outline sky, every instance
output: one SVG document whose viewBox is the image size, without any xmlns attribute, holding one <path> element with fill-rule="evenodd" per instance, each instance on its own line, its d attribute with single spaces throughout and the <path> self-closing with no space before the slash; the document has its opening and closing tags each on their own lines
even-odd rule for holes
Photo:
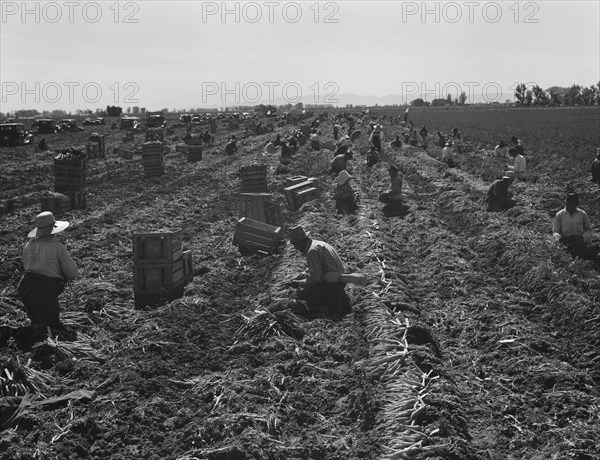
<svg viewBox="0 0 600 460">
<path fill-rule="evenodd" d="M 0 82 L 2 87 L 0 113 L 23 109 L 54 110 L 97 109 L 109 105 L 145 107 L 150 110 L 251 105 L 261 103 L 360 104 L 370 95 L 370 102 L 405 104 L 418 97 L 428 100 L 466 92 L 469 102 L 503 102 L 513 98 L 516 83 L 546 87 L 597 84 L 600 79 L 600 1 L 392 1 L 214 1 L 47 1 L 29 2 L 0 0 Z"/>
</svg>

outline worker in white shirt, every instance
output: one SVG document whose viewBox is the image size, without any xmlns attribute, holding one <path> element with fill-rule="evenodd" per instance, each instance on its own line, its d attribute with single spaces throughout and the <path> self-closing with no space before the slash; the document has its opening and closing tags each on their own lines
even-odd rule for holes
<svg viewBox="0 0 600 460">
<path fill-rule="evenodd" d="M 508 169 L 515 172 L 515 177 L 520 180 L 524 180 L 526 177 L 527 161 L 523 153 L 523 149 L 519 147 L 513 148 L 509 151 L 510 156 L 514 159 L 514 164 L 508 166 Z"/>
<path fill-rule="evenodd" d="M 578 207 L 579 203 L 579 197 L 577 193 L 568 193 L 565 204 L 565 208 L 558 212 L 553 220 L 553 225 L 552 229 L 554 238 L 562 244 L 566 246 L 568 251 L 574 256 L 578 256 L 582 258 L 600 261 L 599 255 L 600 251 L 600 247 L 591 243 L 595 236 L 591 228 L 591 223 L 589 217 L 586 212 Z"/>
</svg>

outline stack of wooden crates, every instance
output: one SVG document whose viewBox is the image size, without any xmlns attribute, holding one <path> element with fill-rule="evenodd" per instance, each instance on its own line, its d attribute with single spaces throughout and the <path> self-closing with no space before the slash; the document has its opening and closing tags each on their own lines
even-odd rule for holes
<svg viewBox="0 0 600 460">
<path fill-rule="evenodd" d="M 73 209 L 86 208 L 86 195 L 87 189 L 85 188 L 87 169 L 87 161 L 85 157 L 64 158 L 54 158 L 54 172 L 55 176 L 54 189 L 57 193 L 52 196 L 43 196 L 41 207 L 42 211 L 65 212 Z"/>
<path fill-rule="evenodd" d="M 158 141 L 144 143 L 142 147 L 142 159 L 144 170 L 144 176 L 146 178 L 164 175 L 164 166 L 162 152 L 162 143 Z"/>
<path fill-rule="evenodd" d="M 134 275 L 134 294 L 136 307 L 140 307 L 154 303 L 167 301 L 181 296 L 185 285 L 193 279 L 192 252 L 182 250 L 182 229 L 172 231 L 145 233 L 137 233 L 133 235 Z"/>
</svg>

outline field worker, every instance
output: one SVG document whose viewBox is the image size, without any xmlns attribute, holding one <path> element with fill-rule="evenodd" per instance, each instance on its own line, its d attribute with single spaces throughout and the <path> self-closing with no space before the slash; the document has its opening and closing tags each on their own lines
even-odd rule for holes
<svg viewBox="0 0 600 460">
<path fill-rule="evenodd" d="M 24 273 L 17 287 L 18 295 L 24 306 L 31 325 L 17 330 L 11 330 L 4 327 L 0 334 L 0 345 L 4 345 L 11 334 L 21 347 L 28 348 L 36 342 L 45 340 L 47 336 L 47 328 L 49 328 L 52 336 L 58 336 L 63 340 L 76 340 L 76 334 L 65 327 L 60 320 L 60 306 L 58 298 L 63 291 L 67 282 L 74 280 L 78 274 L 78 269 L 64 245 L 54 239 L 55 235 L 63 231 L 69 226 L 69 222 L 63 221 L 56 221 L 53 213 L 46 211 L 37 215 L 35 221 L 35 228 L 27 235 L 31 239 L 26 243 L 23 253 Z"/>
<path fill-rule="evenodd" d="M 428 133 L 428 131 L 425 125 L 424 125 L 420 131 L 419 133 L 423 141 L 426 141 Z"/>
<path fill-rule="evenodd" d="M 403 119 L 404 123 L 408 123 L 409 108 L 407 108 L 404 113 Z"/>
<path fill-rule="evenodd" d="M 461 135 L 458 128 L 454 127 L 452 131 L 452 137 L 456 139 L 461 139 Z"/>
<path fill-rule="evenodd" d="M 411 140 L 411 137 L 409 133 L 405 133 L 403 134 L 404 142 L 407 144 L 409 144 Z"/>
<path fill-rule="evenodd" d="M 505 174 L 501 179 L 498 179 L 492 183 L 486 194 L 485 201 L 487 205 L 487 212 L 502 212 L 515 206 L 515 202 L 510 198 L 508 189 L 513 180 L 513 178 Z"/>
<path fill-rule="evenodd" d="M 445 146 L 446 142 L 446 138 L 444 134 L 442 132 L 438 131 L 436 134 L 438 138 L 438 145 L 443 148 Z"/>
<path fill-rule="evenodd" d="M 316 151 L 318 151 L 321 149 L 319 137 L 316 129 L 313 129 L 309 139 L 310 141 L 311 148 Z"/>
<path fill-rule="evenodd" d="M 272 142 L 272 143 L 275 147 L 279 147 L 279 146 L 281 142 L 281 134 L 277 132 L 276 137 Z"/>
<path fill-rule="evenodd" d="M 334 157 L 338 155 L 344 154 L 348 152 L 352 146 L 353 144 L 349 137 L 343 137 L 337 145 L 336 149 L 334 153 Z"/>
<path fill-rule="evenodd" d="M 352 187 L 350 183 L 352 177 L 346 170 L 342 170 L 336 178 L 335 196 L 336 204 L 336 209 L 338 210 L 338 214 L 353 214 L 358 208 L 357 198 L 358 198 L 357 194 Z"/>
<path fill-rule="evenodd" d="M 209 132 L 208 129 L 205 129 L 202 139 L 203 143 L 209 144 L 212 143 L 213 139 L 213 138 Z"/>
<path fill-rule="evenodd" d="M 382 133 L 382 129 L 381 125 L 376 124 L 378 125 L 374 125 L 373 130 L 370 135 L 369 142 L 375 147 L 377 151 L 381 153 L 382 137 L 383 137 Z"/>
<path fill-rule="evenodd" d="M 338 137 L 342 129 L 342 127 L 339 123 L 335 123 L 333 126 L 333 136 L 334 140 L 338 140 Z"/>
<path fill-rule="evenodd" d="M 345 154 L 341 154 L 334 157 L 330 164 L 330 168 L 329 169 L 328 174 L 333 174 L 337 176 L 341 171 L 348 169 L 347 164 L 348 160 L 352 159 L 353 155 L 351 151 L 347 151 Z"/>
<path fill-rule="evenodd" d="M 577 256 L 585 259 L 596 260 L 600 262 L 600 246 L 589 244 L 595 236 L 591 229 L 591 223 L 589 217 L 586 212 L 578 207 L 579 203 L 579 197 L 577 193 L 568 193 L 565 202 L 565 208 L 558 212 L 553 220 L 552 230 L 554 238 L 562 244 L 566 246 L 568 251 L 575 257 Z"/>
<path fill-rule="evenodd" d="M 47 151 L 48 149 L 48 148 L 45 137 L 44 139 L 43 137 L 38 144 L 38 151 Z"/>
<path fill-rule="evenodd" d="M 517 148 L 510 149 L 509 154 L 514 160 L 514 164 L 508 166 L 508 169 L 515 172 L 515 177 L 520 180 L 524 180 L 526 178 L 526 174 L 527 162 L 525 157 L 521 148 L 517 147 Z"/>
<path fill-rule="evenodd" d="M 346 272 L 342 260 L 334 248 L 325 242 L 310 238 L 301 226 L 289 228 L 289 239 L 291 244 L 306 257 L 309 273 L 300 275 L 301 279 L 292 281 L 291 286 L 299 289 L 297 299 L 305 301 L 311 314 L 322 314 L 343 315 L 350 312 L 350 299 L 345 291 L 345 285 L 341 280 L 341 276 Z"/>
<path fill-rule="evenodd" d="M 385 216 L 389 217 L 402 214 L 404 208 L 402 200 L 402 193 L 403 177 L 396 166 L 390 165 L 388 171 L 390 178 L 390 187 L 389 191 L 382 193 L 379 198 L 380 201 L 387 204 L 383 208 L 383 212 Z"/>
<path fill-rule="evenodd" d="M 390 143 L 390 146 L 394 148 L 401 148 L 402 144 L 402 142 L 399 135 L 397 135 L 395 139 L 395 140 Z"/>
<path fill-rule="evenodd" d="M 506 158 L 506 159 L 510 158 L 509 153 L 508 147 L 502 139 L 497 146 L 494 149 L 494 157 L 499 158 Z"/>
<path fill-rule="evenodd" d="M 516 148 L 521 147 L 523 150 L 524 152 L 524 144 L 522 140 L 518 139 L 519 138 L 515 135 L 511 137 L 511 144 Z"/>
<path fill-rule="evenodd" d="M 226 144 L 225 149 L 225 153 L 228 155 L 232 155 L 238 151 L 237 142 L 236 137 L 232 135 L 228 143 Z"/>
<path fill-rule="evenodd" d="M 380 162 L 380 157 L 379 153 L 375 147 L 376 146 L 371 146 L 369 151 L 367 152 L 366 157 L 366 166 L 370 168 L 371 167 L 376 164 Z"/>
<path fill-rule="evenodd" d="M 600 185 L 600 148 L 597 148 L 596 153 L 596 157 L 593 161 L 591 166 L 592 178 L 592 182 L 597 184 Z"/>
<path fill-rule="evenodd" d="M 444 161 L 448 166 L 448 167 L 452 168 L 456 166 L 456 155 L 453 149 L 452 144 L 451 142 L 447 142 L 442 150 L 442 161 Z"/>
</svg>

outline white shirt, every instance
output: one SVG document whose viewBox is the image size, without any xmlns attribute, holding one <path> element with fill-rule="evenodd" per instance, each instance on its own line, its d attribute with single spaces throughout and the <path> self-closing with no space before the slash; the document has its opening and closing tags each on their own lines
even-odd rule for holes
<svg viewBox="0 0 600 460">
<path fill-rule="evenodd" d="M 526 170 L 526 159 L 523 155 L 519 154 L 517 154 L 514 161 L 514 166 L 513 166 L 515 173 L 521 172 L 525 172 Z"/>
</svg>

